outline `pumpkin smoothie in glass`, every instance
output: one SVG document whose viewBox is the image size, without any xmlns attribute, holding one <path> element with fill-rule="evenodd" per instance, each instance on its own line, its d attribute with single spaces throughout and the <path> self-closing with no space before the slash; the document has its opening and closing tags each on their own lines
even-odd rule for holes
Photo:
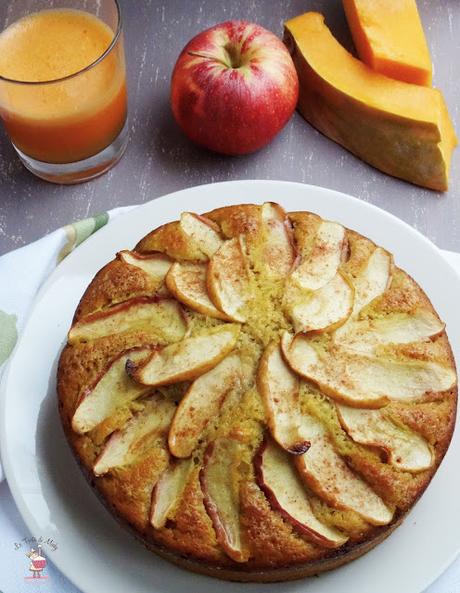
<svg viewBox="0 0 460 593">
<path fill-rule="evenodd" d="M 123 44 L 121 39 L 118 6 L 111 0 L 112 10 L 104 10 L 105 19 L 89 12 L 70 7 L 40 10 L 23 16 L 7 27 L 0 35 L 0 113 L 7 131 L 24 164 L 36 174 L 48 180 L 66 183 L 86 180 L 104 172 L 119 159 L 126 145 L 127 98 Z M 107 18 L 114 9 L 118 20 L 113 23 Z"/>
</svg>

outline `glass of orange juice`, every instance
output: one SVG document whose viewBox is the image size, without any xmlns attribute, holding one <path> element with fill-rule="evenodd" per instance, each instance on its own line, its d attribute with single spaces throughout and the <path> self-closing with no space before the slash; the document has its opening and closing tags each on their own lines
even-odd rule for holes
<svg viewBox="0 0 460 593">
<path fill-rule="evenodd" d="M 8 25 L 0 34 L 0 116 L 18 154 L 23 163 L 31 172 L 48 181 L 67 184 L 85 181 L 104 173 L 120 159 L 126 147 L 128 137 L 127 122 L 127 97 L 123 40 L 120 10 L 117 0 L 40 0 L 13 0 L 8 13 Z"/>
</svg>

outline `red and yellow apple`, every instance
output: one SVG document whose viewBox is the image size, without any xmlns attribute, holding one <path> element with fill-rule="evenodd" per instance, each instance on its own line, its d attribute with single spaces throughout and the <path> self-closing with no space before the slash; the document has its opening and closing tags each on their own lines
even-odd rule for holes
<svg viewBox="0 0 460 593">
<path fill-rule="evenodd" d="M 171 104 L 174 116 L 183 131 L 193 142 L 216 152 L 233 155 L 239 155 L 254 152 L 270 142 L 289 120 L 296 106 L 298 95 L 298 78 L 290 55 L 280 39 L 259 25 L 243 21 L 229 21 L 217 25 L 199 34 L 188 43 L 182 51 L 174 68 L 171 85 Z"/>
</svg>

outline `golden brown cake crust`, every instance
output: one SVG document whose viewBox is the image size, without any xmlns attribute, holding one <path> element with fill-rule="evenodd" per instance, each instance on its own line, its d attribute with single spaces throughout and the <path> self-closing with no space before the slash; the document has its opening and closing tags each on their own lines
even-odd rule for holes
<svg viewBox="0 0 460 593">
<path fill-rule="evenodd" d="M 242 398 L 237 413 L 222 416 L 221 425 L 208 430 L 194 457 L 195 464 L 177 507 L 162 529 L 153 529 L 149 520 L 152 490 L 169 463 L 167 433 L 157 438 L 134 463 L 116 468 L 98 477 L 93 474 L 93 466 L 110 435 L 123 428 L 137 410 L 135 402 L 120 409 L 87 433 L 79 434 L 72 429 L 72 418 L 84 392 L 95 383 L 116 356 L 133 347 L 155 347 L 160 341 L 150 326 L 141 324 L 128 331 L 67 344 L 60 357 L 57 380 L 60 415 L 65 434 L 83 471 L 101 499 L 123 524 L 129 526 L 147 547 L 169 560 L 190 570 L 230 580 L 267 582 L 294 579 L 335 568 L 356 558 L 379 543 L 397 527 L 427 487 L 449 446 L 455 423 L 457 395 L 456 386 L 441 393 L 428 393 L 414 402 L 391 401 L 384 409 L 394 423 L 418 433 L 430 446 L 434 456 L 433 466 L 417 473 L 400 470 L 389 462 L 378 448 L 355 442 L 342 427 L 334 407 L 313 389 L 308 410 L 325 423 L 333 446 L 357 476 L 363 479 L 394 513 L 393 521 L 380 527 L 370 524 L 352 510 L 332 508 L 313 492 L 309 493 L 314 514 L 329 526 L 346 533 L 349 542 L 335 550 L 322 547 L 301 534 L 272 506 L 255 480 L 250 458 L 245 460 L 240 482 L 239 507 L 241 528 L 250 559 L 241 563 L 231 559 L 217 540 L 212 521 L 205 508 L 199 477 L 206 440 L 226 435 L 239 439 L 248 446 L 249 455 L 253 455 L 263 436 L 267 424 L 259 394 L 253 383 Z M 114 305 L 138 297 L 153 297 L 159 284 L 140 268 L 126 263 L 118 256 L 98 273 L 85 292 L 76 311 L 73 324 Z M 378 318 L 393 313 L 410 314 L 421 308 L 437 316 L 427 296 L 411 277 L 395 266 L 390 287 L 369 305 L 366 314 Z M 223 241 L 244 235 L 249 253 L 256 254 L 262 227 L 260 206 L 241 205 L 220 208 L 203 215 L 213 222 Z M 153 231 L 138 243 L 134 252 L 148 255 L 162 253 L 179 262 L 207 262 L 207 257 L 182 231 L 179 222 L 172 222 Z M 426 342 L 394 345 L 387 356 L 398 360 L 431 361 L 455 370 L 455 363 L 445 330 Z M 342 264 L 343 273 L 354 279 L 376 248 L 371 241 L 352 231 L 346 230 L 347 252 Z M 298 212 L 289 214 L 294 241 L 307 249 L 322 221 L 314 214 Z M 184 308 L 192 335 L 226 322 L 214 320 Z M 268 334 L 239 346 L 248 358 L 256 359 L 274 334 Z M 178 402 L 189 385 L 185 383 L 163 389 L 164 396 Z M 284 321 L 278 332 L 289 328 L 289 323 Z"/>
</svg>

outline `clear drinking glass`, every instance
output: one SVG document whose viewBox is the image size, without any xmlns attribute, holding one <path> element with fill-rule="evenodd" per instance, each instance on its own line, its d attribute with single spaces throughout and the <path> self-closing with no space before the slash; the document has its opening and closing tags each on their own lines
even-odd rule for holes
<svg viewBox="0 0 460 593">
<path fill-rule="evenodd" d="M 0 34 L 0 44 L 4 35 L 29 34 L 24 24 L 30 17 L 45 16 L 35 34 L 39 37 L 26 38 L 30 47 L 24 55 L 26 62 L 30 54 L 31 63 L 25 68 L 37 69 L 38 75 L 24 80 L 24 69 L 19 77 L 12 76 L 17 56 L 13 55 L 4 63 L 9 75 L 1 76 L 5 71 L 0 69 L 0 115 L 9 136 L 23 164 L 34 174 L 48 181 L 67 184 L 82 182 L 102 174 L 119 161 L 126 147 L 128 138 L 127 119 L 127 96 L 123 39 L 120 9 L 117 0 L 14 0 L 10 5 L 7 27 Z M 61 68 L 74 64 L 68 53 L 60 55 L 64 42 L 68 39 L 66 19 L 71 19 L 71 26 L 75 27 L 75 18 L 83 19 L 77 43 L 66 51 L 78 62 L 101 46 L 100 52 L 88 63 L 82 63 L 78 70 L 61 77 L 42 80 L 43 74 L 39 68 L 52 69 L 55 60 L 61 59 Z M 34 44 L 50 44 L 49 65 L 34 61 Z M 15 29 L 18 20 L 24 30 Z"/>
</svg>

